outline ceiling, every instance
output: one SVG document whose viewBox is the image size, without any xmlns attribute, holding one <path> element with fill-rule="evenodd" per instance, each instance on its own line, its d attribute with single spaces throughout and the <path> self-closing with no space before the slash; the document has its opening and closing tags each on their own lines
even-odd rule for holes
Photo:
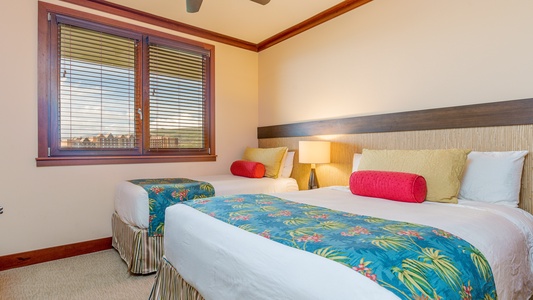
<svg viewBox="0 0 533 300">
<path fill-rule="evenodd" d="M 110 2 L 130 8 L 204 29 L 252 43 L 257 44 L 344 1 L 340 0 L 272 0 L 265 6 L 246 0 L 204 0 L 199 13 L 186 13 L 186 0 L 107 0 Z"/>
</svg>

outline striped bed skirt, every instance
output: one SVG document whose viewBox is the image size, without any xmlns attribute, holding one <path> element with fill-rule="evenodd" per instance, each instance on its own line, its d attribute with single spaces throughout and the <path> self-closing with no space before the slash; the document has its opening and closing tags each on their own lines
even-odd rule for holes
<svg viewBox="0 0 533 300">
<path fill-rule="evenodd" d="M 186 282 L 172 265 L 163 257 L 161 260 L 153 287 L 150 295 L 149 300 L 204 300 L 204 299 L 197 290 Z"/>
<path fill-rule="evenodd" d="M 156 272 L 161 259 L 163 255 L 163 236 L 153 237 L 148 236 L 148 230 L 139 228 L 126 223 L 121 219 L 119 215 L 115 212 L 112 217 L 112 245 L 119 253 L 122 259 L 126 262 L 129 271 L 133 274 L 148 274 Z"/>
</svg>

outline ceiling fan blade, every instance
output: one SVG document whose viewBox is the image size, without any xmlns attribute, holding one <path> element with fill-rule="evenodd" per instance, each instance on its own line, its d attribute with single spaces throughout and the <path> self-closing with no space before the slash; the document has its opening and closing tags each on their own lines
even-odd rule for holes
<svg viewBox="0 0 533 300">
<path fill-rule="evenodd" d="M 265 5 L 269 3 L 271 1 L 269 0 L 250 0 L 252 1 L 259 4 Z"/>
<path fill-rule="evenodd" d="M 192 13 L 198 12 L 201 6 L 203 0 L 187 0 L 186 2 L 186 6 L 187 12 Z"/>
</svg>

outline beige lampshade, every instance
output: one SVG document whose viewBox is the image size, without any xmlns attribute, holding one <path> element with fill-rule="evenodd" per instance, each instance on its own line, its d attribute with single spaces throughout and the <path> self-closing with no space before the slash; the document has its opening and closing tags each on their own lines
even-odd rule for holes
<svg viewBox="0 0 533 300">
<path fill-rule="evenodd" d="M 302 163 L 315 164 L 326 163 L 330 163 L 330 141 L 299 141 L 299 162 Z"/>
</svg>

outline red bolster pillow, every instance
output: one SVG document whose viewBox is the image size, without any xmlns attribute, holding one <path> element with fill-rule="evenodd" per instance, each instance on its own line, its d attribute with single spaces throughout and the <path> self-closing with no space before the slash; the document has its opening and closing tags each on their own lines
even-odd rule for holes
<svg viewBox="0 0 533 300">
<path fill-rule="evenodd" d="M 377 171 L 358 171 L 351 174 L 349 183 L 351 192 L 356 195 L 388 199 L 397 201 L 421 203 L 425 200 L 427 189 L 425 177 L 415 174 L 399 172 Z"/>
<path fill-rule="evenodd" d="M 259 178 L 264 177 L 265 173 L 265 167 L 262 163 L 242 160 L 238 160 L 233 162 L 230 168 L 230 170 L 233 175 L 246 177 L 253 178 Z"/>
</svg>

